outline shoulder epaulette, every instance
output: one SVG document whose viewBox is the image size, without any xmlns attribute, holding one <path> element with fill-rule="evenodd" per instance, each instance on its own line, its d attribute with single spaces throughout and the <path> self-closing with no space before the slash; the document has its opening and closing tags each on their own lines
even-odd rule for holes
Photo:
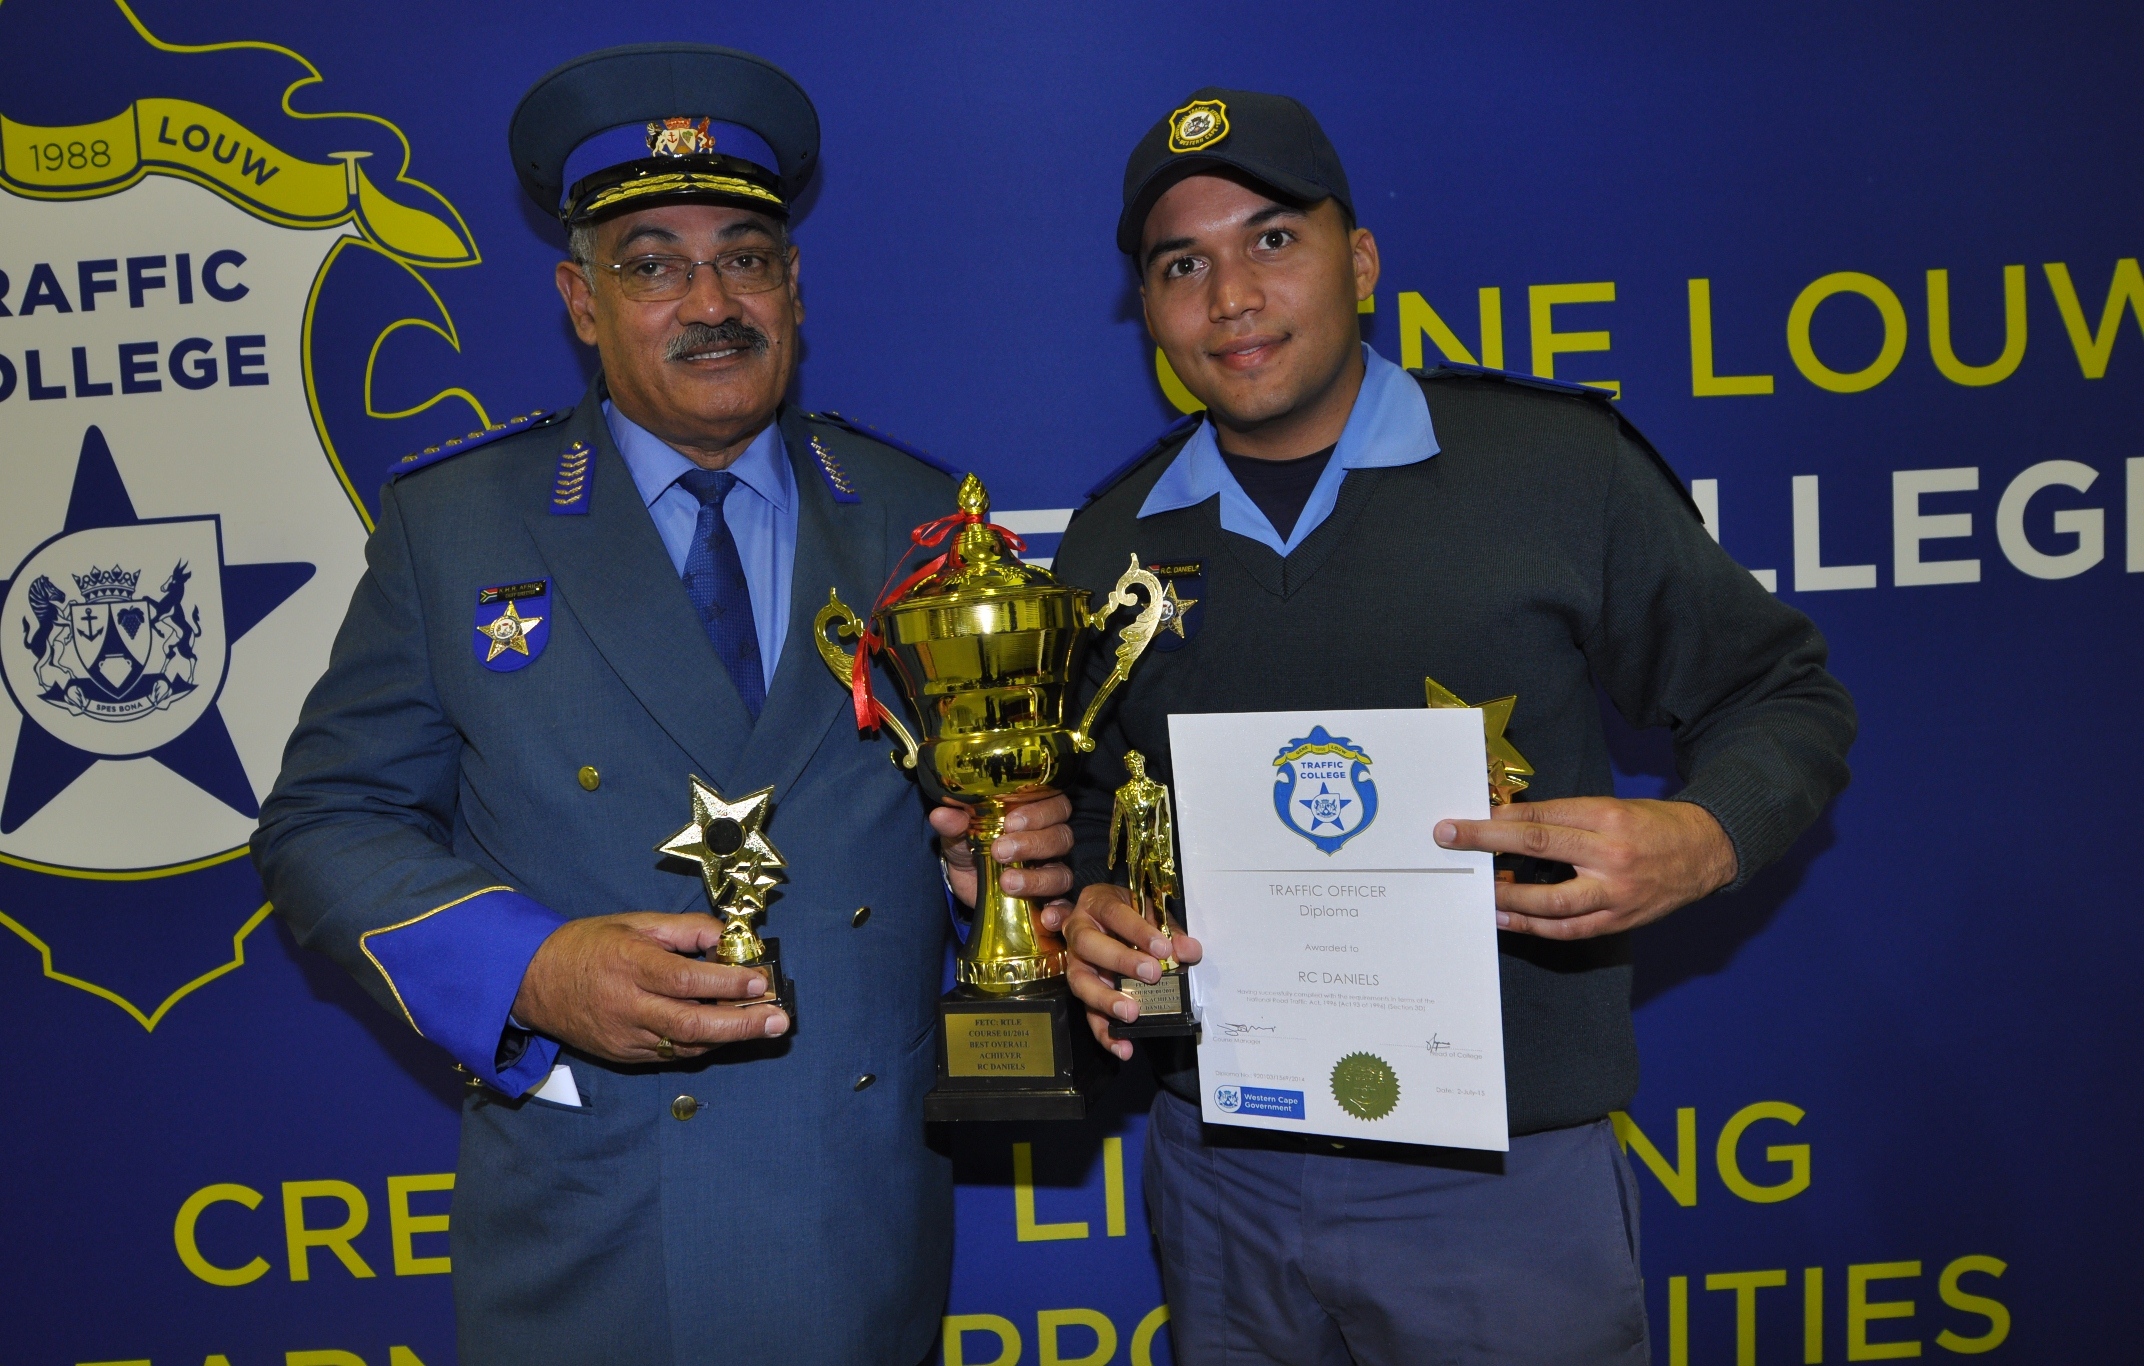
<svg viewBox="0 0 2144 1366">
<path fill-rule="evenodd" d="M 1609 391 L 1601 388 L 1526 374 L 1446 361 L 1434 367 L 1408 372 L 1424 382 L 1444 378 L 1479 377 L 1561 394 L 1583 397 L 1598 403 L 1611 413 L 1621 432 L 1643 451 L 1652 463 L 1674 488 L 1687 508 L 1702 521 L 1702 515 L 1687 487 L 1658 450 L 1630 420 Z"/>
<path fill-rule="evenodd" d="M 1175 421 L 1156 438 L 1132 457 L 1108 473 L 1084 495 L 1083 504 L 1090 504 L 1105 494 L 1166 445 L 1189 432 L 1203 418 L 1203 410 L 1183 416 Z"/>
<path fill-rule="evenodd" d="M 875 428 L 832 411 L 824 411 L 807 415 L 812 419 L 826 422 L 855 434 L 883 444 L 956 479 L 961 478 L 964 472 L 931 455 L 927 452 L 897 439 Z"/>
<path fill-rule="evenodd" d="M 388 478 L 392 480 L 516 433 L 550 425 L 564 418 L 567 413 L 549 413 L 538 410 L 449 439 L 404 456 L 389 469 Z"/>
<path fill-rule="evenodd" d="M 1457 362 L 1444 361 L 1435 366 L 1409 372 L 1424 380 L 1461 377 L 1478 377 L 1551 392 L 1588 398 L 1605 403 L 1613 400 L 1614 394 L 1608 390 L 1589 385 L 1543 377 L 1527 373 L 1496 369 Z"/>
</svg>

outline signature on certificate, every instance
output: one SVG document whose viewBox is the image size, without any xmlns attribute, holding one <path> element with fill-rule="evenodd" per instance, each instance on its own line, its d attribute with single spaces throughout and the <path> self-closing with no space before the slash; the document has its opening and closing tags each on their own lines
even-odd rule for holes
<svg viewBox="0 0 2144 1366">
<path fill-rule="evenodd" d="M 1239 1037 L 1256 1033 L 1277 1033 L 1277 1025 L 1261 1025 L 1227 1022 L 1222 1022 L 1217 1026 L 1223 1037 Z"/>
</svg>

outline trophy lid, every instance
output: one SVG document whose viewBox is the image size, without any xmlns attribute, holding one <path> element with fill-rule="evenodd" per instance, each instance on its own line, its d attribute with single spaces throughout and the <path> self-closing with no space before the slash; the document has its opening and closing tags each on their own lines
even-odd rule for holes
<svg viewBox="0 0 2144 1366">
<path fill-rule="evenodd" d="M 1058 581 L 1048 570 L 1022 562 L 1006 538 L 1007 532 L 989 521 L 990 501 L 986 488 L 974 473 L 967 474 L 957 493 L 961 529 L 943 564 L 904 595 L 905 599 L 954 597 L 977 593 L 997 594 L 1010 590 L 1058 588 Z"/>
</svg>

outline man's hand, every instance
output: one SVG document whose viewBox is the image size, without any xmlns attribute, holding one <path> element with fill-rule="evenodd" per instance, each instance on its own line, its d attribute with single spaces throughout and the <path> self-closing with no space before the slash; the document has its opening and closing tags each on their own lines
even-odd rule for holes
<svg viewBox="0 0 2144 1366">
<path fill-rule="evenodd" d="M 1001 885 L 1008 895 L 1038 900 L 1063 896 L 1072 887 L 1072 872 L 1061 860 L 1073 849 L 1073 835 L 1067 823 L 1072 809 L 1068 797 L 1056 794 L 1012 806 L 1005 818 L 1005 832 L 992 845 L 990 853 L 1002 866 Z M 973 814 L 968 807 L 947 803 L 930 812 L 930 824 L 938 834 L 953 892 L 965 905 L 973 906 L 976 893 L 976 874 L 966 835 Z M 1009 864 L 1044 860 L 1039 866 L 1016 868 Z"/>
<path fill-rule="evenodd" d="M 1494 809 L 1488 821 L 1449 820 L 1438 823 L 1434 838 L 1446 848 L 1530 855 L 1573 865 L 1576 877 L 1556 884 L 1499 883 L 1495 889 L 1499 928 L 1554 939 L 1579 939 L 1636 928 L 1659 918 L 1734 881 L 1738 860 L 1731 841 L 1710 813 L 1690 802 L 1589 797 L 1508 804 Z"/>
<path fill-rule="evenodd" d="M 1071 989 L 1087 1008 L 1088 1021 L 1098 1042 L 1120 1059 L 1129 1060 L 1134 1049 L 1131 1040 L 1112 1040 L 1108 1031 L 1112 1019 L 1130 1023 L 1139 1016 L 1138 1004 L 1115 986 L 1121 976 L 1135 976 L 1148 983 L 1160 980 L 1160 956 L 1170 954 L 1180 966 L 1198 962 L 1203 954 L 1198 941 L 1178 931 L 1165 941 L 1138 913 L 1126 889 L 1112 884 L 1093 884 L 1084 889 L 1075 908 L 1060 900 L 1044 908 L 1041 919 L 1046 928 L 1062 928 L 1070 952 L 1067 975 Z"/>
<path fill-rule="evenodd" d="M 704 1002 L 752 998 L 766 989 L 767 972 L 681 956 L 714 948 L 723 928 L 711 915 L 637 912 L 570 920 L 546 937 L 527 969 L 512 1011 L 514 1018 L 535 1031 L 612 1062 L 639 1063 L 663 1060 L 656 1047 L 667 1036 L 677 1058 L 696 1057 L 724 1043 L 782 1035 L 790 1027 L 787 1014 L 774 1005 L 742 1007 Z"/>
</svg>

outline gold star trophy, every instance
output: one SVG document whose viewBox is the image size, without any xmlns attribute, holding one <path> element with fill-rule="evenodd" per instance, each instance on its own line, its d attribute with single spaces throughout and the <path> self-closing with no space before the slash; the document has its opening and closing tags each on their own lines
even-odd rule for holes
<svg viewBox="0 0 2144 1366">
<path fill-rule="evenodd" d="M 1518 793 L 1530 786 L 1526 780 L 1536 772 L 1504 734 L 1517 700 L 1515 693 L 1479 704 L 1484 723 L 1490 806 L 1494 807 L 1510 804 Z M 1466 708 L 1472 706 L 1432 678 L 1425 677 L 1427 705 L 1431 709 Z M 1498 866 L 1496 873 L 1497 882 L 1515 882 L 1518 876 L 1513 868 Z M 1500 864 L 1505 856 L 1498 856 Z"/>
<path fill-rule="evenodd" d="M 725 929 L 714 951 L 715 960 L 728 965 L 765 969 L 766 989 L 758 997 L 727 1002 L 739 1006 L 777 1004 L 795 1020 L 794 985 L 781 971 L 779 939 L 759 937 L 753 922 L 765 912 L 768 897 L 787 865 L 764 831 L 771 812 L 773 787 L 760 789 L 732 803 L 696 775 L 691 778 L 691 821 L 656 849 L 661 853 L 698 864 L 711 908 L 726 919 Z"/>
<path fill-rule="evenodd" d="M 1123 760 L 1130 777 L 1115 793 L 1109 849 L 1109 867 L 1115 868 L 1121 847 L 1132 902 L 1148 925 L 1165 940 L 1173 939 L 1166 903 L 1179 896 L 1171 800 L 1167 787 L 1147 774 L 1144 757 L 1137 751 L 1127 751 Z M 1111 1037 L 1196 1036 L 1200 1029 L 1192 1010 L 1185 971 L 1169 954 L 1163 954 L 1161 978 L 1150 984 L 1135 976 L 1119 976 L 1117 986 L 1139 1004 L 1140 1014 L 1132 1023 L 1111 1022 Z"/>
</svg>

